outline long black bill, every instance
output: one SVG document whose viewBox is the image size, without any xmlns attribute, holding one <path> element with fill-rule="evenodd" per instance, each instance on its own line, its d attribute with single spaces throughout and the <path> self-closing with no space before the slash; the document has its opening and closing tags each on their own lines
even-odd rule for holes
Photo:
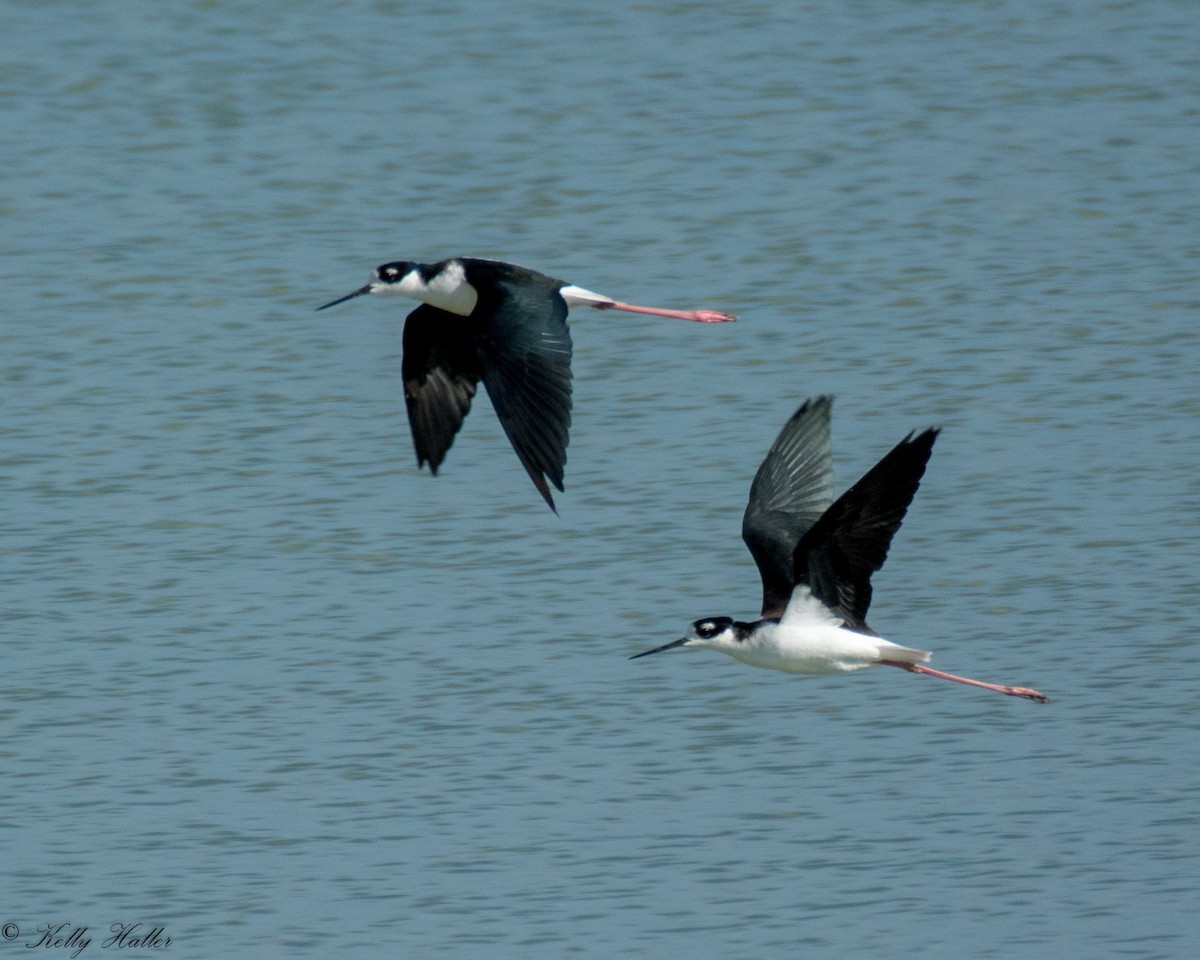
<svg viewBox="0 0 1200 960">
<path fill-rule="evenodd" d="M 629 657 L 628 659 L 636 659 L 680 646 L 686 643 L 689 638 L 686 637 Z"/>
<path fill-rule="evenodd" d="M 371 284 L 367 284 L 361 288 L 349 294 L 321 306 L 315 309 L 318 311 L 337 305 L 357 297 L 371 292 Z"/>
</svg>

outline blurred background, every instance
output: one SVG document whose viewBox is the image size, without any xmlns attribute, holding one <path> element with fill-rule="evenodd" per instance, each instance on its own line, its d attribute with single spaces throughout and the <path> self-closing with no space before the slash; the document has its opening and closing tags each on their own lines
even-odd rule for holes
<svg viewBox="0 0 1200 960">
<path fill-rule="evenodd" d="M 0 920 L 20 930 L 0 951 L 22 951 L 48 922 L 88 926 L 98 943 L 116 922 L 164 927 L 173 957 L 754 957 L 758 956 L 1178 958 L 1200 932 L 1196 770 L 1200 391 L 1196 374 L 1200 190 L 1196 11 L 1187 2 L 623 3 L 448 3 L 29 0 L 6 4 L 0 226 L 5 305 L 0 321 L 0 591 L 5 669 L 0 676 Z M 779 428 L 805 397 L 833 392 L 836 487 L 842 491 L 912 428 L 943 427 L 926 479 L 875 585 L 871 624 L 894 641 L 935 651 L 935 667 L 1047 692 L 1047 707 L 895 671 L 831 678 L 791 678 L 688 650 L 629 664 L 628 655 L 675 638 L 696 617 L 758 613 L 758 576 L 738 534 L 751 477 Z M 398 370 L 405 301 L 368 298 L 317 315 L 314 308 L 365 283 L 378 262 L 500 257 L 632 303 L 733 310 L 742 320 L 720 326 L 575 310 L 574 423 L 559 517 L 537 497 L 482 393 L 436 480 L 415 466 Z"/>
</svg>

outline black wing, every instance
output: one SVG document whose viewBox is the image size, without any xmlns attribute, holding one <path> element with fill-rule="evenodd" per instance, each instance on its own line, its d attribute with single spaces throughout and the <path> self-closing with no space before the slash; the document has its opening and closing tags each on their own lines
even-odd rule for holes
<svg viewBox="0 0 1200 960">
<path fill-rule="evenodd" d="M 464 325 L 470 323 L 466 318 L 423 304 L 409 314 L 404 327 L 402 371 L 407 409 L 419 467 L 428 462 L 435 475 L 469 410 L 481 372 L 474 339 Z"/>
<path fill-rule="evenodd" d="M 763 586 L 762 617 L 779 618 L 786 607 L 793 588 L 793 555 L 800 540 L 821 516 L 832 501 L 832 465 L 830 431 L 831 397 L 824 396 L 805 402 L 783 427 L 755 476 L 743 520 L 742 535 L 758 567 Z"/>
<path fill-rule="evenodd" d="M 883 565 L 892 540 L 918 488 L 939 431 L 933 428 L 915 436 L 910 433 L 822 515 L 800 540 L 794 552 L 794 581 L 808 586 L 812 594 L 853 629 L 873 633 L 864 620 L 873 594 L 869 577 Z"/>
<path fill-rule="evenodd" d="M 571 373 L 572 343 L 566 323 L 567 305 L 559 293 L 561 282 L 524 270 L 517 277 L 497 279 L 486 291 L 482 290 L 475 315 L 485 318 L 478 345 L 482 379 L 503 427 L 525 469 L 552 510 L 556 508 L 546 480 L 561 492 L 571 420 Z"/>
</svg>

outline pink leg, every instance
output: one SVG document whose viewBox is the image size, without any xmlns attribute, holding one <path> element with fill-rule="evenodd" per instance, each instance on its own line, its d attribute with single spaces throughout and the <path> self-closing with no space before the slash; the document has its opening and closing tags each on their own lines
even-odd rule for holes
<svg viewBox="0 0 1200 960">
<path fill-rule="evenodd" d="M 920 664 L 885 659 L 879 661 L 881 664 L 900 668 L 909 672 L 927 675 L 978 687 L 1013 696 L 1021 697 L 1041 703 L 1047 703 L 1049 698 L 1037 691 L 1029 688 L 989 683 L 971 679 L 936 670 Z"/>
<path fill-rule="evenodd" d="M 733 321 L 737 319 L 735 315 L 709 310 L 696 310 L 686 311 L 638 306 L 615 301 L 590 304 L 598 309 L 613 309 L 626 312 L 646 314 L 676 318 L 706 323 L 711 323 Z"/>
</svg>

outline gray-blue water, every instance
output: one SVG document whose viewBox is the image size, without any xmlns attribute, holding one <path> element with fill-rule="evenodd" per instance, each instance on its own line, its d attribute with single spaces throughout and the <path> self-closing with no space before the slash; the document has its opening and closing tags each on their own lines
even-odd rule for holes
<svg viewBox="0 0 1200 960">
<path fill-rule="evenodd" d="M 88 927 L 93 957 L 115 922 L 161 926 L 175 958 L 366 957 L 1187 957 L 1200 934 L 1200 775 L 1197 770 L 1200 549 L 1200 267 L 1200 23 L 1191 2 L 593 3 L 286 3 L 25 0 L 4 4 L 0 217 L 0 601 L 0 926 L 0 960 L 24 955 L 46 924 Z M 1046 707 L 898 671 L 799 679 L 687 650 L 630 664 L 627 655 L 677 637 L 693 617 L 757 613 L 757 573 L 737 534 L 751 476 L 775 433 L 802 398 L 835 392 L 835 465 L 843 489 L 911 428 L 944 427 L 924 484 L 876 584 L 872 625 L 899 642 L 934 650 L 936 667 L 1046 691 Z M 401 301 L 360 300 L 317 315 L 312 308 L 363 283 L 377 262 L 462 254 L 509 259 L 632 302 L 736 310 L 743 322 L 713 327 L 612 313 L 575 315 L 575 419 L 560 518 L 540 503 L 482 395 L 436 480 L 414 465 L 399 379 Z"/>
</svg>

